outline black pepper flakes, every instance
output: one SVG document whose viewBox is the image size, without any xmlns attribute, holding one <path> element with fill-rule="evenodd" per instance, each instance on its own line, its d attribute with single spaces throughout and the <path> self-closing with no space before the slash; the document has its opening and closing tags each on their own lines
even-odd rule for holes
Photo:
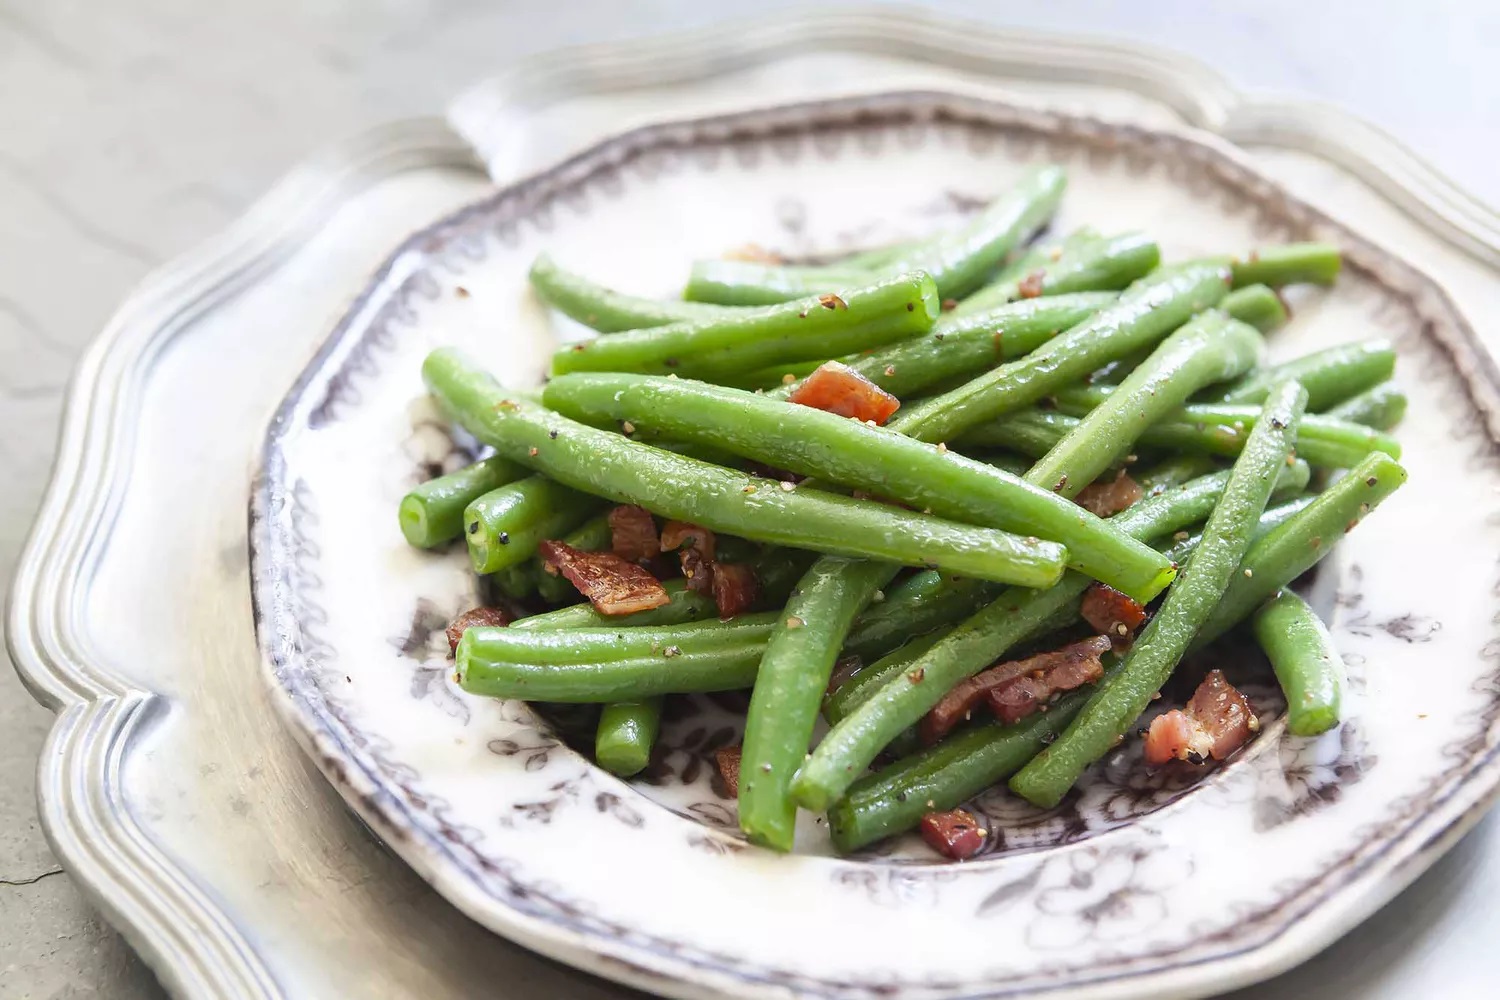
<svg viewBox="0 0 1500 1000">
<path fill-rule="evenodd" d="M 508 532 L 502 531 L 497 538 L 500 545 L 508 545 L 510 540 Z M 476 527 L 477 529 L 477 522 Z"/>
</svg>

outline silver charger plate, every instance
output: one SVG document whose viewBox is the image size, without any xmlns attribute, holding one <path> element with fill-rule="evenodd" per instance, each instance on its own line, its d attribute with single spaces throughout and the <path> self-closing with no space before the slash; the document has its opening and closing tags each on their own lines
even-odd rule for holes
<svg viewBox="0 0 1500 1000">
<path fill-rule="evenodd" d="M 432 122 L 387 128 L 330 152 L 294 175 L 222 240 L 161 273 L 124 307 L 79 370 L 54 484 L 13 590 L 9 639 L 24 678 L 60 714 L 41 777 L 43 818 L 60 856 L 176 992 L 201 996 L 474 992 L 508 973 L 519 987 L 584 992 L 597 987 L 544 965 L 526 962 L 444 908 L 354 830 L 281 739 L 258 687 L 244 584 L 242 498 L 260 421 L 386 252 L 408 233 L 486 192 L 463 142 Z M 1133 50 L 959 31 L 897 14 L 828 17 L 537 62 L 471 94 L 457 116 L 497 170 L 520 172 L 586 144 L 604 128 L 731 107 L 750 85 L 761 101 L 865 89 L 873 72 L 901 83 L 1003 95 L 1054 109 L 1089 108 L 1110 120 L 1223 128 L 1242 143 L 1270 139 L 1299 151 L 1257 152 L 1257 165 L 1380 242 L 1399 246 L 1439 275 L 1462 316 L 1485 317 L 1493 304 L 1494 221 L 1379 136 L 1345 121 L 1286 106 L 1245 104 L 1211 77 L 1150 62 Z M 1221 967 L 1220 985 L 1259 977 L 1298 959 L 1405 882 L 1479 814 L 1485 786 L 1469 781 L 1423 822 L 1426 843 L 1370 871 L 1358 904 L 1332 925 L 1307 921 L 1300 945 Z M 1486 422 L 1458 395 L 1440 405 L 1478 485 L 1493 463 Z M 1472 374 L 1492 371 L 1477 344 L 1459 337 L 1442 301 L 1420 291 L 1414 300 L 1454 365 Z M 1462 623 L 1488 620 L 1489 566 L 1439 634 L 1445 642 Z M 498 147 L 479 126 L 487 121 L 522 144 Z M 1486 413 L 1495 408 L 1475 376 Z"/>
</svg>

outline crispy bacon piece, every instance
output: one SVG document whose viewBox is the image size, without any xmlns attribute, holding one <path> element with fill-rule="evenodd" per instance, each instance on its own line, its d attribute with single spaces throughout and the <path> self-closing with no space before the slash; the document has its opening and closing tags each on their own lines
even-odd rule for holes
<svg viewBox="0 0 1500 1000">
<path fill-rule="evenodd" d="M 1081 490 L 1075 499 L 1076 503 L 1100 517 L 1108 517 L 1133 505 L 1144 496 L 1144 489 L 1122 468 L 1112 480 L 1095 482 Z"/>
<path fill-rule="evenodd" d="M 470 627 L 481 626 L 501 627 L 509 625 L 513 618 L 509 613 L 498 607 L 481 606 L 469 610 L 459 615 L 447 626 L 446 635 L 450 645 L 450 653 L 456 653 L 456 648 L 464 632 Z"/>
<path fill-rule="evenodd" d="M 1197 689 L 1184 710 L 1173 709 L 1153 720 L 1145 740 L 1145 761 L 1151 765 L 1160 765 L 1176 759 L 1200 765 L 1210 758 L 1224 760 L 1240 748 L 1259 727 L 1259 722 L 1247 700 L 1225 677 L 1222 671 L 1216 669 L 1209 672 Z"/>
<path fill-rule="evenodd" d="M 1101 635 L 1066 646 L 1060 650 L 1032 658 L 1036 660 L 1046 659 L 1046 663 L 1008 684 L 991 689 L 988 694 L 989 707 L 1003 723 L 1014 723 L 1041 709 L 1057 694 L 1097 681 L 1103 674 L 1101 657 L 1112 649 L 1109 637 Z"/>
<path fill-rule="evenodd" d="M 899 400 L 859 373 L 836 361 L 828 361 L 804 379 L 788 397 L 789 402 L 808 406 L 846 417 L 883 424 L 900 406 Z"/>
<path fill-rule="evenodd" d="M 1044 291 L 1045 271 L 1032 271 L 1022 278 L 1017 287 L 1020 299 L 1029 299 L 1041 296 Z"/>
<path fill-rule="evenodd" d="M 748 565 L 735 563 L 715 563 L 712 575 L 712 588 L 713 596 L 720 618 L 732 618 L 748 610 L 759 597 L 759 583 L 752 569 Z"/>
<path fill-rule="evenodd" d="M 987 833 L 973 815 L 961 808 L 945 812 L 929 812 L 922 817 L 919 826 L 920 833 L 927 844 L 944 856 L 953 860 L 961 861 L 970 858 L 983 847 Z"/>
<path fill-rule="evenodd" d="M 664 552 L 677 551 L 682 571 L 689 590 L 706 594 L 712 592 L 716 544 L 715 536 L 711 530 L 686 522 L 668 521 L 661 532 L 661 547 Z"/>
<path fill-rule="evenodd" d="M 729 795 L 737 798 L 739 781 L 742 750 L 741 746 L 733 746 L 721 748 L 715 751 L 716 765 L 723 780 Z"/>
<path fill-rule="evenodd" d="M 1089 587 L 1082 600 L 1081 615 L 1086 622 L 1097 631 L 1114 639 L 1126 638 L 1132 635 L 1146 619 L 1145 609 L 1142 605 L 1120 592 L 1104 584 L 1096 582 Z"/>
<path fill-rule="evenodd" d="M 656 578 L 643 568 L 611 552 L 586 552 L 578 550 L 560 541 L 548 540 L 540 543 L 538 550 L 548 567 L 557 570 L 582 593 L 600 613 L 607 615 L 622 615 L 658 607 L 669 603 L 670 597 Z"/>
<path fill-rule="evenodd" d="M 1097 668 L 1099 656 L 1110 649 L 1109 639 L 1101 636 L 1021 660 L 1002 663 L 956 684 L 924 717 L 919 726 L 919 734 L 925 743 L 935 743 L 971 714 L 974 709 L 994 692 L 1036 674 L 1044 678 L 1052 671 L 1075 661 L 1086 663 L 1091 659 Z M 1058 682 L 1063 681 L 1066 675 L 1058 673 Z M 1057 687 L 1050 690 L 1063 690 L 1067 688 Z"/>
<path fill-rule="evenodd" d="M 608 516 L 611 533 L 611 549 L 617 555 L 631 562 L 644 563 L 656 557 L 662 549 L 653 516 L 642 507 L 633 505 L 620 505 L 611 509 Z"/>
</svg>

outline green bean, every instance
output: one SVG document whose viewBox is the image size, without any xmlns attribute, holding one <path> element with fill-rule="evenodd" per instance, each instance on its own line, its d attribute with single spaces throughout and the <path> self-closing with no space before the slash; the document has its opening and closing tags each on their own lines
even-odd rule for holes
<svg viewBox="0 0 1500 1000">
<path fill-rule="evenodd" d="M 876 271 L 896 263 L 929 241 L 920 239 L 909 239 L 846 254 L 830 262 L 836 266 L 848 268 Z"/>
<path fill-rule="evenodd" d="M 995 722 L 969 727 L 922 751 L 859 779 L 828 811 L 829 830 L 835 847 L 844 854 L 916 826 L 927 812 L 950 810 L 1017 771 L 1059 734 L 1086 701 L 1090 691 L 1082 690 L 1063 695 L 1045 713 L 1036 713 L 1010 725 Z"/>
<path fill-rule="evenodd" d="M 1025 475 L 1028 482 L 1066 497 L 1074 497 L 1130 449 L 1141 433 L 1206 385 L 1236 377 L 1255 365 L 1263 349 L 1262 337 L 1254 328 L 1214 311 L 1198 316 L 1164 339 L 1151 356 L 1097 406 Z"/>
<path fill-rule="evenodd" d="M 1023 245 L 1044 226 L 1055 212 L 1066 186 L 1066 173 L 1057 166 L 1032 169 L 1008 192 L 995 200 L 975 219 L 952 233 L 943 235 L 918 248 L 907 256 L 887 266 L 894 270 L 921 270 L 931 275 L 938 287 L 941 299 L 961 299 L 973 292 L 1012 250 Z"/>
<path fill-rule="evenodd" d="M 1254 635 L 1270 661 L 1287 700 L 1289 731 L 1294 735 L 1308 737 L 1319 735 L 1338 723 L 1345 676 L 1344 664 L 1325 625 L 1302 598 L 1290 590 L 1284 590 L 1258 610 L 1253 617 Z"/>
<path fill-rule="evenodd" d="M 656 300 L 627 295 L 600 285 L 561 267 L 546 254 L 541 254 L 534 262 L 529 275 L 532 287 L 545 302 L 571 318 L 602 333 L 640 329 L 734 314 L 736 310 L 721 306 L 677 300 Z"/>
<path fill-rule="evenodd" d="M 856 500 L 823 491 L 799 489 L 695 460 L 580 424 L 523 399 L 514 399 L 489 375 L 451 348 L 430 353 L 423 366 L 424 380 L 449 415 L 502 454 L 538 470 L 560 483 L 618 502 L 639 504 L 659 515 L 760 542 L 929 567 L 1006 583 L 1023 577 L 1041 587 L 1059 576 L 1067 551 L 1056 543 L 1031 541 L 991 529 L 971 527 L 869 501 Z"/>
<path fill-rule="evenodd" d="M 662 702 L 659 697 L 636 701 L 615 702 L 604 706 L 597 726 L 595 744 L 595 760 L 607 770 L 624 778 L 633 775 L 646 768 L 659 730 Z"/>
<path fill-rule="evenodd" d="M 464 508 L 477 498 L 501 486 L 527 476 L 530 471 L 497 455 L 425 482 L 407 493 L 400 502 L 398 516 L 401 529 L 407 541 L 413 546 L 431 548 L 448 542 L 462 534 Z"/>
<path fill-rule="evenodd" d="M 910 664 L 925 654 L 947 635 L 942 628 L 919 634 L 862 667 L 834 690 L 828 693 L 823 700 L 822 713 L 829 725 L 837 724 L 893 679 L 908 669 Z M 967 614 L 958 616 L 948 625 L 969 617 L 990 602 L 985 601 Z"/>
<path fill-rule="evenodd" d="M 695 623 L 663 627 L 597 628 L 554 630 L 477 627 L 466 630 L 455 652 L 459 685 L 472 694 L 539 701 L 572 702 L 613 702 L 637 700 L 666 694 L 739 689 L 752 685 L 767 637 L 781 616 L 777 612 L 743 615 L 729 622 Z"/>
<path fill-rule="evenodd" d="M 751 371 L 743 374 L 719 379 L 720 384 L 752 390 L 765 390 L 769 395 L 773 392 L 783 395 L 790 391 L 791 385 L 804 378 L 826 362 L 822 360 L 775 365 Z M 864 357 L 861 353 L 851 357 Z"/>
<path fill-rule="evenodd" d="M 682 298 L 694 304 L 716 304 L 720 306 L 763 306 L 834 292 L 870 281 L 871 270 L 842 264 L 824 265 L 788 265 L 731 259 L 703 259 L 693 263 Z"/>
<path fill-rule="evenodd" d="M 1227 295 L 1220 303 L 1220 308 L 1234 318 L 1254 326 L 1265 334 L 1285 326 L 1290 316 L 1285 304 L 1275 291 L 1265 285 L 1253 284 L 1238 288 Z"/>
<path fill-rule="evenodd" d="M 879 658 L 913 637 L 959 621 L 993 599 L 1000 589 L 997 585 L 980 580 L 945 576 L 935 571 L 921 571 L 888 591 L 884 601 L 873 605 L 860 617 L 844 644 L 844 654 L 859 657 L 867 663 Z"/>
<path fill-rule="evenodd" d="M 1258 416 L 1258 408 L 1231 404 L 1193 404 L 1180 410 L 1170 419 L 1150 426 L 1138 438 L 1141 445 L 1231 457 L 1239 454 Z M 1324 415 L 1306 416 L 1297 444 L 1297 455 L 1316 467 L 1349 468 L 1374 450 L 1399 457 L 1401 445 L 1387 434 Z M 1080 424 L 1078 418 L 1056 412 L 1032 410 L 1004 417 L 964 434 L 956 443 L 961 447 L 1003 447 L 1039 457 Z M 1068 406 L 1076 396 L 1058 399 L 1059 406 Z"/>
<path fill-rule="evenodd" d="M 726 377 L 782 363 L 824 359 L 914 336 L 929 330 L 941 310 L 933 280 L 917 271 L 892 277 L 845 292 L 844 298 L 804 298 L 779 305 L 615 335 L 571 345 L 553 355 L 554 374 L 575 371 L 638 371 L 709 378 Z"/>
<path fill-rule="evenodd" d="M 599 505 L 594 498 L 568 488 L 544 476 L 533 475 L 490 491 L 469 504 L 464 513 L 464 530 L 472 563 L 476 573 L 493 573 L 524 562 L 533 555 L 540 541 L 559 537 L 586 519 Z"/>
<path fill-rule="evenodd" d="M 1386 384 L 1369 389 L 1328 410 L 1325 416 L 1371 427 L 1383 431 L 1389 431 L 1400 423 L 1406 412 L 1407 396 L 1392 385 Z"/>
<path fill-rule="evenodd" d="M 973 456 L 976 461 L 980 461 L 997 469 L 1018 477 L 1024 476 L 1034 463 L 1024 456 L 1012 453 L 992 453 Z"/>
<path fill-rule="evenodd" d="M 796 809 L 788 794 L 791 778 L 806 754 L 815 727 L 820 700 L 845 637 L 855 617 L 879 588 L 890 582 L 898 568 L 892 564 L 825 556 L 816 562 L 799 583 L 768 641 L 755 683 L 746 720 L 741 761 L 738 803 L 740 826 L 753 842 L 787 852 L 793 845 Z"/>
<path fill-rule="evenodd" d="M 1026 300 L 972 315 L 947 314 L 938 319 L 929 333 L 842 361 L 886 391 L 902 399 L 954 377 L 969 378 L 1004 361 L 1022 356 L 1116 300 L 1117 296 L 1107 292 L 1092 292 Z M 796 385 L 781 385 L 766 393 L 769 397 L 786 399 Z"/>
<path fill-rule="evenodd" d="M 1076 615 L 1081 598 L 1091 581 L 1080 573 L 1069 572 L 1059 584 L 1043 592 L 1012 587 L 930 646 L 897 668 L 890 659 L 876 666 L 870 677 L 842 698 L 844 715 L 825 736 L 794 782 L 793 795 L 804 808 L 821 809 L 837 798 L 869 763 L 900 733 L 916 723 L 956 684 L 987 666 L 1018 642 L 1053 629 Z M 1178 529 L 1208 516 L 1231 481 L 1229 472 L 1208 476 L 1139 503 L 1111 519 L 1133 538 L 1149 538 Z M 1295 464 L 1279 466 L 1266 480 L 1267 491 L 1287 485 L 1299 489 L 1307 485 L 1307 468 Z M 901 660 L 901 649 L 891 656 Z M 885 682 L 876 687 L 876 676 Z"/>
<path fill-rule="evenodd" d="M 1068 547 L 1070 565 L 1141 601 L 1149 600 L 1171 581 L 1171 571 L 1159 554 L 1123 535 L 1070 501 L 981 463 L 885 430 L 812 408 L 696 381 L 613 374 L 576 374 L 554 378 L 543 393 L 546 404 L 566 414 L 588 420 L 604 416 L 680 438 L 715 446 L 781 468 L 867 490 L 953 518 L 1058 541 Z"/>
<path fill-rule="evenodd" d="M 1279 288 L 1288 284 L 1305 283 L 1332 285 L 1341 268 L 1341 254 L 1337 247 L 1327 243 L 1305 242 L 1266 247 L 1254 250 L 1242 258 L 1229 258 L 1236 289 L 1257 283 Z"/>
<path fill-rule="evenodd" d="M 1395 351 L 1387 340 L 1371 340 L 1337 346 L 1256 371 L 1228 387 L 1205 394 L 1208 402 L 1259 404 L 1272 386 L 1287 379 L 1294 379 L 1302 383 L 1309 396 L 1309 412 L 1319 413 L 1353 396 L 1388 380 L 1393 373 L 1396 359 Z"/>
<path fill-rule="evenodd" d="M 955 311 L 960 314 L 970 314 L 996 307 L 1019 298 L 1105 290 L 1120 290 L 1154 270 L 1160 262 L 1159 247 L 1141 233 L 1127 233 L 1119 236 L 1089 241 L 1073 249 L 1061 251 L 1055 260 L 1047 257 L 1016 277 L 988 285 L 964 300 Z M 1023 295 L 1022 284 L 1030 285 Z"/>
<path fill-rule="evenodd" d="M 1155 343 L 1188 319 L 1192 314 L 1215 305 L 1227 291 L 1227 273 L 1220 267 L 1204 263 L 1164 269 L 1134 284 L 1114 304 L 1016 361 L 1008 362 L 958 388 L 901 411 L 889 426 L 916 439 L 935 442 L 951 440 L 969 428 L 1036 402 L 1049 393 L 1080 380 L 1109 361 Z"/>
<path fill-rule="evenodd" d="M 1009 781 L 1012 791 L 1033 803 L 1050 809 L 1070 790 L 1086 767 L 1117 745 L 1170 675 L 1194 637 L 1217 606 L 1250 543 L 1251 534 L 1270 497 L 1278 473 L 1290 455 L 1305 404 L 1306 392 L 1294 381 L 1273 389 L 1204 531 L 1202 540 L 1158 611 L 1124 657 L 1117 674 L 1103 682 L 1060 739 L 1046 748 Z"/>
<path fill-rule="evenodd" d="M 507 597 L 522 602 L 535 594 L 537 587 L 536 575 L 529 571 L 529 567 L 523 562 L 504 567 L 492 574 L 492 582 L 499 591 Z"/>
<path fill-rule="evenodd" d="M 1252 545 L 1226 593 L 1200 630 L 1193 646 L 1199 649 L 1251 615 L 1264 602 L 1312 566 L 1377 505 L 1407 480 L 1406 471 L 1389 456 L 1374 452 L 1315 498 L 1308 508 Z"/>
<path fill-rule="evenodd" d="M 1133 478 L 1151 495 L 1173 486 L 1177 486 L 1196 478 L 1212 473 L 1217 467 L 1215 460 L 1207 455 L 1190 453 L 1177 455 L 1159 462 L 1133 474 Z"/>
</svg>

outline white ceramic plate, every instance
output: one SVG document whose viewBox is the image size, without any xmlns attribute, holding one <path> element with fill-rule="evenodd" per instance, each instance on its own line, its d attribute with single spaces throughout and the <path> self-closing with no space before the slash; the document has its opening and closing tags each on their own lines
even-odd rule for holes
<svg viewBox="0 0 1500 1000">
<path fill-rule="evenodd" d="M 390 847 L 472 918 L 537 950 L 612 978 L 675 996 L 1008 996 L 1068 988 L 1081 997 L 1198 993 L 1254 979 L 1308 955 L 1362 918 L 1425 865 L 1493 791 L 1497 675 L 1491 633 L 1496 445 L 1475 402 L 1500 390 L 1460 315 L 1436 286 L 1391 254 L 1356 237 L 1261 176 L 1232 149 L 1205 137 L 1145 130 L 962 97 L 916 93 L 818 103 L 651 127 L 606 142 L 412 235 L 366 288 L 287 397 L 267 440 L 250 532 L 258 633 L 279 708 L 321 769 Z M 412 552 L 395 529 L 395 501 L 435 467 L 464 460 L 422 396 L 419 362 L 431 347 L 454 343 L 485 359 L 512 386 L 534 384 L 557 340 L 578 334 L 543 311 L 526 290 L 525 269 L 540 250 L 619 287 L 670 295 L 692 258 L 750 242 L 794 252 L 830 250 L 928 231 L 1001 190 L 1027 163 L 1062 162 L 1072 178 L 1061 224 L 1149 230 L 1173 258 L 1296 238 L 1331 238 L 1347 248 L 1347 273 L 1334 291 L 1294 296 L 1297 320 L 1273 339 L 1281 357 L 1379 333 L 1397 341 L 1411 412 L 1401 431 L 1412 482 L 1342 546 L 1318 578 L 1318 595 L 1355 677 L 1348 723 L 1316 742 L 1285 737 L 1270 690 L 1259 699 L 1267 729 L 1245 754 L 1189 788 L 1133 768 L 1129 748 L 1096 768 L 1081 796 L 1042 816 L 993 794 L 978 802 L 995 831 L 984 859 L 952 867 L 898 845 L 852 860 L 829 858 L 815 823 L 802 830 L 799 854 L 784 858 L 746 846 L 732 833 L 732 806 L 711 789 L 703 754 L 732 736 L 697 718 L 672 726 L 658 784 L 619 782 L 565 746 L 521 704 L 468 698 L 449 682 L 441 623 L 476 600 L 462 554 Z"/>
</svg>

